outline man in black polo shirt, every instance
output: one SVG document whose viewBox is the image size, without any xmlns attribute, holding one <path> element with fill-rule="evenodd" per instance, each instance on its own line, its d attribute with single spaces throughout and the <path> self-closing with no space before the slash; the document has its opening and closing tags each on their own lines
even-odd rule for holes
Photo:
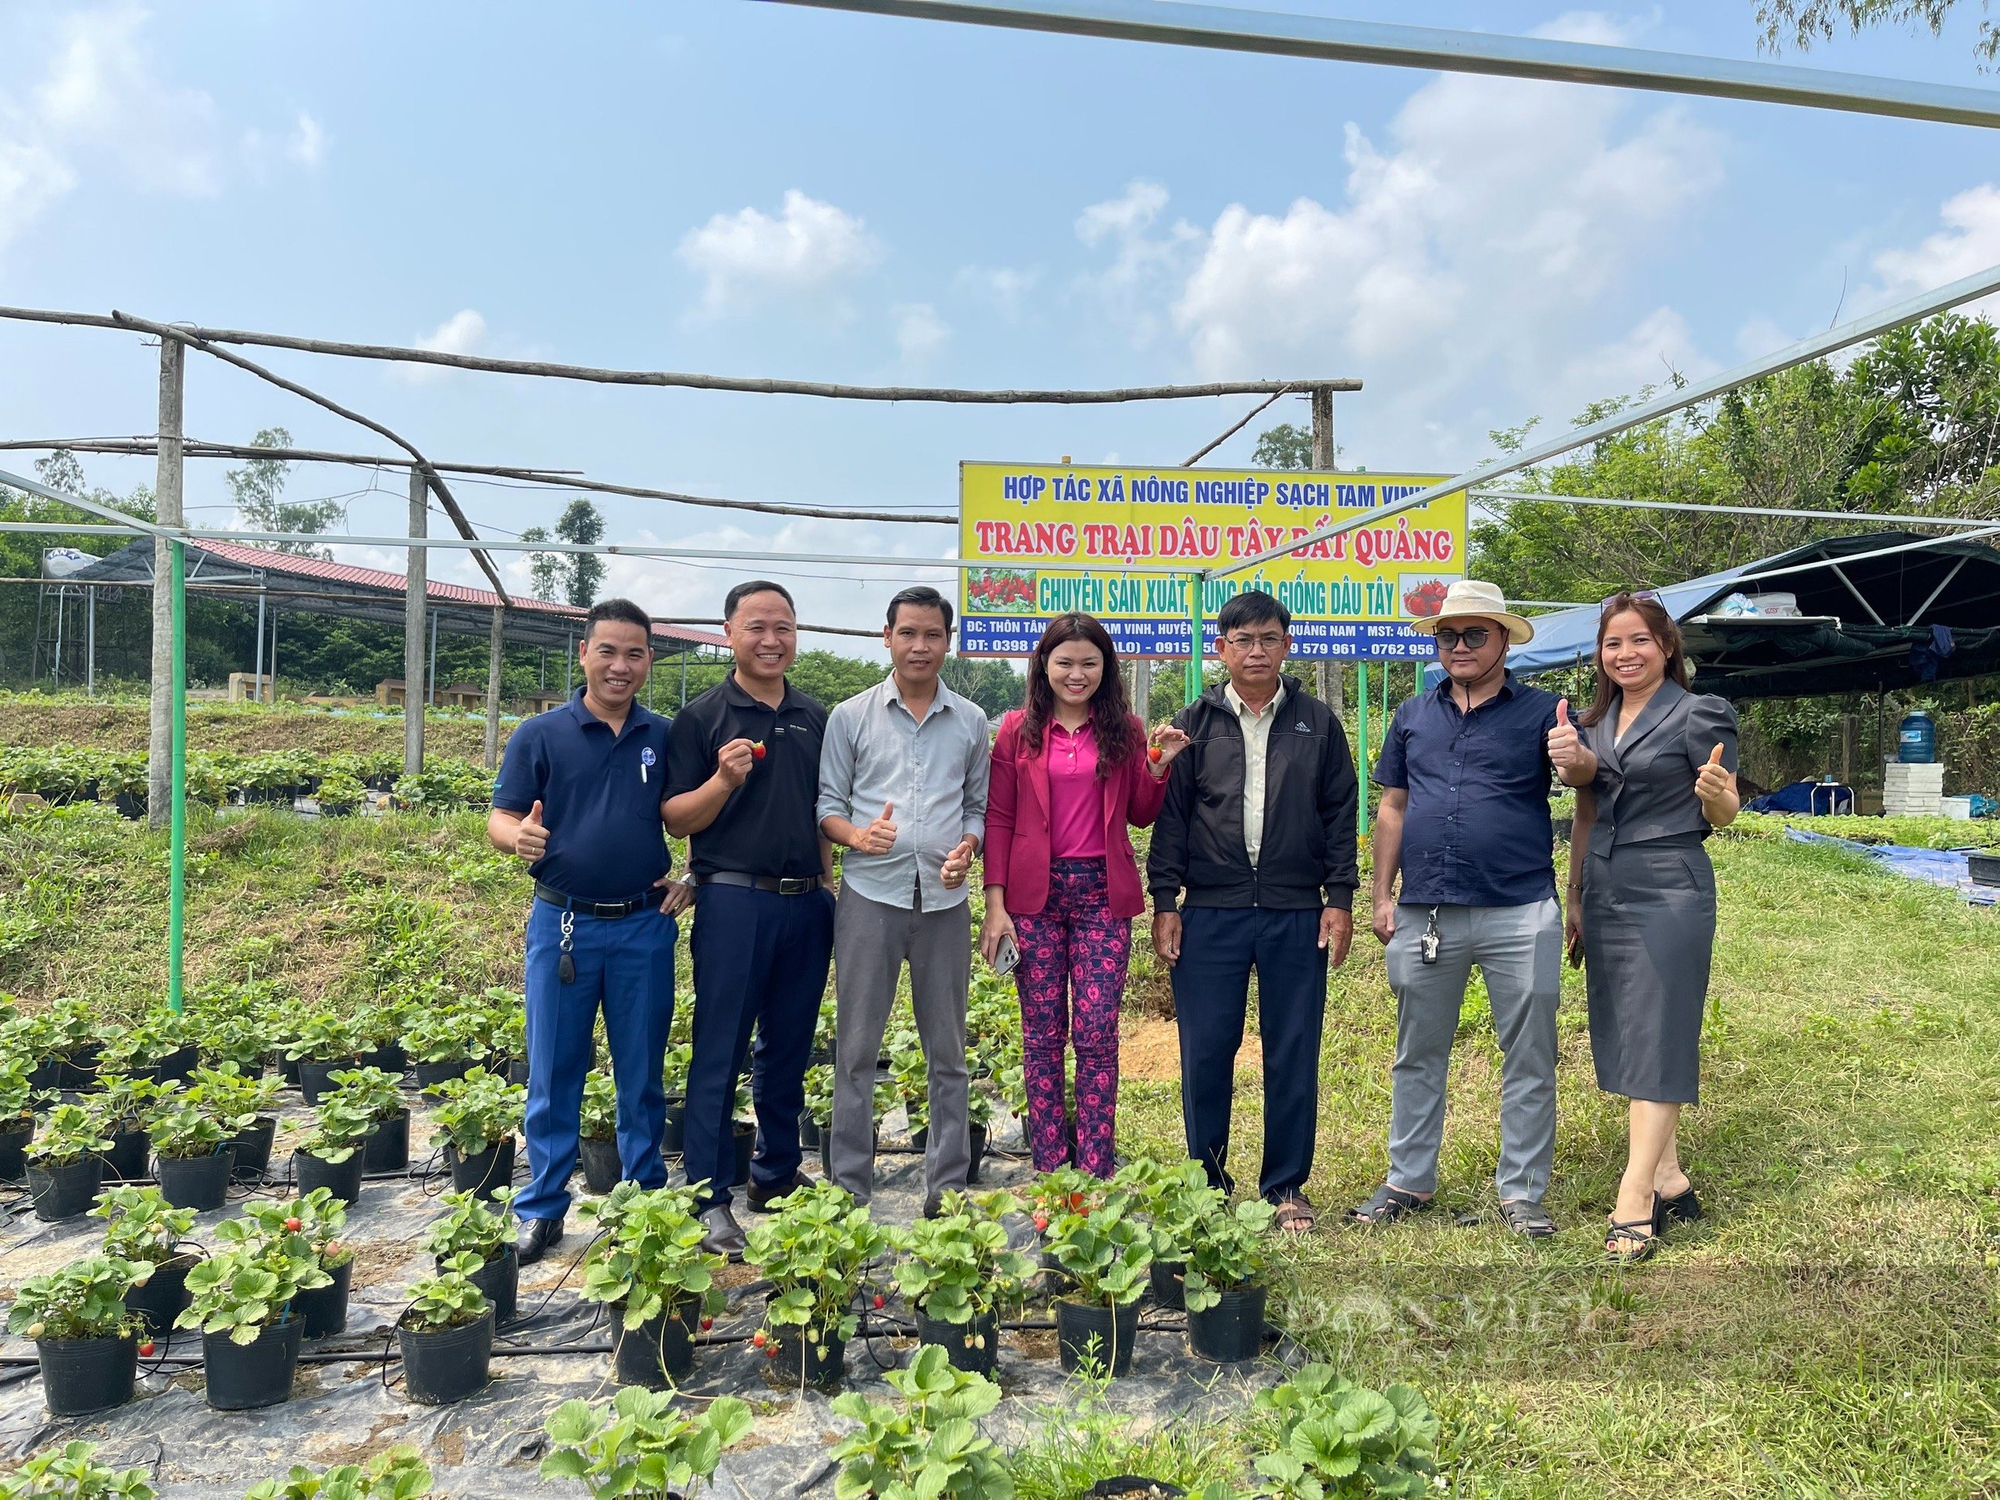
<svg viewBox="0 0 2000 1500">
<path fill-rule="evenodd" d="M 780 584 L 759 580 L 738 584 L 726 596 L 724 629 L 736 659 L 732 674 L 688 704 L 675 721 L 664 808 L 670 833 L 690 838 L 690 865 L 699 890 L 691 942 L 696 1000 L 683 1146 L 687 1179 L 708 1184 L 703 1215 L 710 1250 L 740 1258 L 745 1239 L 731 1209 L 735 1158 L 731 1124 L 737 1082 L 755 1029 L 752 1086 L 759 1130 L 746 1198 L 760 1212 L 801 1184 L 798 1124 L 804 1104 L 803 1081 L 832 949 L 834 908 L 828 843 L 819 835 L 815 813 L 825 709 L 785 679 L 798 647 L 793 598 Z"/>
<path fill-rule="evenodd" d="M 690 889 L 670 879 L 661 803 L 670 744 L 669 721 L 635 701 L 652 665 L 651 619 L 631 601 L 611 598 L 590 608 L 579 653 L 585 685 L 569 703 L 523 722 L 509 739 L 487 827 L 494 846 L 528 861 L 536 893 L 528 925 L 525 967 L 529 1080 L 525 1129 L 531 1181 L 513 1202 L 521 1221 L 520 1260 L 531 1264 L 562 1239 L 569 1180 L 577 1162 L 581 1095 L 592 1060 L 594 1019 L 601 1007 L 616 1084 L 618 1145 L 624 1177 L 650 1188 L 666 1185 L 660 1150 L 665 1118 L 662 1070 L 673 1010 L 675 912 L 686 904 Z"/>
<path fill-rule="evenodd" d="M 1552 1164 L 1556 1118 L 1556 1017 L 1562 950 L 1562 921 L 1555 897 L 1547 736 L 1558 720 L 1558 698 L 1544 690 L 1515 683 L 1504 666 L 1509 645 L 1532 640 L 1532 624 L 1507 609 L 1499 588 L 1465 579 L 1450 585 L 1440 613 L 1414 626 L 1435 636 L 1444 681 L 1398 706 L 1375 775 L 1383 791 L 1374 839 L 1373 930 L 1385 944 L 1388 978 L 1399 1004 L 1387 1181 L 1352 1217 L 1380 1225 L 1429 1208 L 1435 1194 L 1449 1060 L 1472 964 L 1481 967 L 1503 1060 L 1497 1188 L 1509 1228 L 1532 1239 L 1556 1232 L 1542 1202 Z M 1400 904 L 1392 891 L 1401 868 Z"/>
</svg>

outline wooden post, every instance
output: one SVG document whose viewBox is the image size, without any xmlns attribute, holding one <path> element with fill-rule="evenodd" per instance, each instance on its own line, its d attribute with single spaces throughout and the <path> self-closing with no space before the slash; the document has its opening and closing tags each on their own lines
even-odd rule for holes
<svg viewBox="0 0 2000 1500">
<path fill-rule="evenodd" d="M 413 545 L 408 549 L 405 624 L 405 728 L 404 773 L 414 775 L 422 770 L 424 755 L 424 687 L 426 660 L 427 550 Z M 428 482 L 421 466 L 411 467 L 407 535 L 419 539 L 427 537 Z"/>
<path fill-rule="evenodd" d="M 173 562 L 170 542 L 157 537 L 154 544 L 148 780 L 148 821 L 153 828 L 166 827 L 169 821 L 174 772 L 172 738 L 173 603 L 169 580 Z M 183 437 L 185 345 L 175 339 L 161 339 L 158 397 L 158 446 L 155 489 L 156 517 L 160 525 L 178 527 L 184 524 Z"/>
<path fill-rule="evenodd" d="M 484 765 L 489 771 L 497 767 L 504 636 L 504 608 L 497 604 L 493 610 L 490 639 L 488 679 L 486 693 L 486 715 L 484 745 Z"/>
<path fill-rule="evenodd" d="M 1319 471 L 1332 471 L 1335 467 L 1336 453 L 1334 441 L 1333 390 L 1323 384 L 1311 387 L 1310 402 L 1312 425 L 1312 468 Z M 1344 666 L 1340 661 L 1328 659 L 1316 664 L 1316 694 L 1339 714 L 1344 700 Z"/>
</svg>

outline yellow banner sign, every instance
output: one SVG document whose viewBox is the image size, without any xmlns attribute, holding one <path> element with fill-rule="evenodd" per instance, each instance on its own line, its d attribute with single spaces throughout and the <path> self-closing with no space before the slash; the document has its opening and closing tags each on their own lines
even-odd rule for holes
<svg viewBox="0 0 2000 1500">
<path fill-rule="evenodd" d="M 960 652 L 972 656 L 1028 656 L 1051 616 L 1073 610 L 1098 616 L 1123 654 L 1184 658 L 1188 655 L 1192 573 L 1232 563 L 1418 492 L 1443 476 L 1273 470 L 1165 469 L 962 462 L 960 556 L 985 565 L 962 573 Z M 1466 525 L 1466 497 L 1460 492 L 1301 550 L 1250 571 L 1202 583 L 1205 650 L 1213 651 L 1215 613 L 1242 589 L 1266 589 L 1291 611 L 1294 655 L 1312 658 L 1430 658 L 1435 646 L 1408 623 L 1436 611 L 1447 585 L 1462 574 Z"/>
</svg>

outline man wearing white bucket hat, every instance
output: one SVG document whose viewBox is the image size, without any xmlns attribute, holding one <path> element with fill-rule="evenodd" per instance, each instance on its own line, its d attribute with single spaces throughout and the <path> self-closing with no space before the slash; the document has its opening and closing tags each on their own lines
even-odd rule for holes
<svg viewBox="0 0 2000 1500">
<path fill-rule="evenodd" d="M 1373 928 L 1386 947 L 1387 976 L 1399 1002 L 1387 1181 L 1351 1218 L 1378 1226 L 1430 1208 L 1436 1191 L 1449 1061 L 1472 965 L 1481 968 L 1502 1055 L 1501 1150 L 1495 1179 L 1508 1228 L 1533 1239 L 1556 1232 L 1542 1204 L 1554 1153 L 1556 1013 L 1562 952 L 1562 921 L 1555 894 L 1547 733 L 1565 716 L 1565 705 L 1549 692 L 1515 682 L 1506 669 L 1507 649 L 1533 639 L 1531 622 L 1510 610 L 1496 585 L 1467 579 L 1451 583 L 1438 614 L 1413 626 L 1435 637 L 1444 681 L 1398 706 L 1374 774 L 1382 792 L 1374 845 Z"/>
</svg>

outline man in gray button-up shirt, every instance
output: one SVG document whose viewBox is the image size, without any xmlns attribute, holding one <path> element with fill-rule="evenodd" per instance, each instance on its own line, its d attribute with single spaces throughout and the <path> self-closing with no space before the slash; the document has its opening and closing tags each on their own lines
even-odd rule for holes
<svg viewBox="0 0 2000 1500">
<path fill-rule="evenodd" d="M 890 602 L 884 637 L 893 670 L 881 684 L 839 704 L 829 715 L 823 742 L 817 810 L 823 835 L 845 849 L 835 923 L 836 1033 L 835 1095 L 829 1156 L 833 1180 L 865 1203 L 873 1193 L 875 1067 L 903 963 L 910 967 L 913 1012 L 929 1070 L 929 1134 L 926 1152 L 926 1206 L 934 1209 L 945 1190 L 965 1187 L 970 1161 L 966 1020 L 971 944 L 966 877 L 983 838 L 990 764 L 988 724 L 982 709 L 938 680 L 949 647 L 952 607 L 932 588 L 907 588 Z"/>
</svg>

